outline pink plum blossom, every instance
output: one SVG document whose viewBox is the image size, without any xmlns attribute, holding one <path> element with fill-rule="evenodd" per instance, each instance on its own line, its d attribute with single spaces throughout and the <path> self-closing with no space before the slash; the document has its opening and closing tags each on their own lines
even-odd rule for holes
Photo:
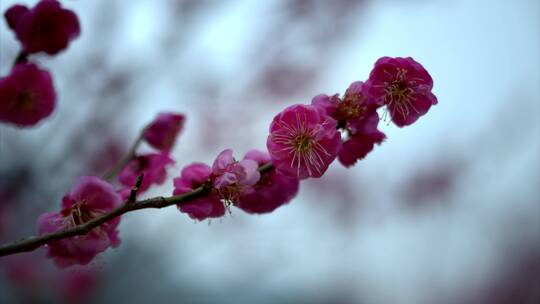
<svg viewBox="0 0 540 304">
<path fill-rule="evenodd" d="M 381 144 L 386 137 L 385 134 L 378 130 L 377 126 L 379 122 L 379 117 L 376 111 L 373 111 L 370 116 L 363 120 L 362 124 L 357 124 L 356 127 L 355 133 L 350 135 L 348 139 L 343 144 L 339 152 L 338 157 L 339 162 L 346 167 L 349 167 L 353 165 L 359 160 L 363 159 L 367 154 L 373 150 L 375 144 Z"/>
<path fill-rule="evenodd" d="M 120 183 L 127 188 L 130 188 L 134 186 L 140 173 L 145 175 L 139 188 L 139 193 L 147 191 L 151 185 L 164 183 L 167 175 L 166 167 L 175 163 L 173 159 L 171 159 L 167 151 L 162 151 L 164 152 L 146 154 L 137 156 L 127 164 L 125 168 L 120 172 L 119 179 Z M 122 191 L 123 194 L 129 194 L 129 191 Z"/>
<path fill-rule="evenodd" d="M 289 202 L 298 193 L 299 187 L 299 180 L 295 178 L 291 178 L 284 175 L 275 170 L 263 174 L 258 182 L 254 185 L 252 190 L 240 196 L 235 203 L 235 206 L 248 213 L 260 214 L 272 212 L 279 207 Z M 271 159 L 268 153 L 253 149 L 245 155 L 244 160 L 253 160 L 260 166 L 270 163 Z"/>
<path fill-rule="evenodd" d="M 181 131 L 183 127 L 185 119 L 184 115 L 175 113 L 159 113 L 155 119 L 147 128 L 144 135 L 144 139 L 153 147 L 160 150 L 171 150 L 175 143 L 177 136 Z"/>
<path fill-rule="evenodd" d="M 178 195 L 186 193 L 206 184 L 210 187 L 209 193 L 185 203 L 179 204 L 178 208 L 181 212 L 186 213 L 193 219 L 202 220 L 209 218 L 222 217 L 226 212 L 225 206 L 236 202 L 240 196 L 250 192 L 252 188 L 260 179 L 260 175 L 257 162 L 250 159 L 245 159 L 241 161 L 234 160 L 232 149 L 226 149 L 219 154 L 214 162 L 212 167 L 202 163 L 194 163 L 184 168 L 181 173 L 181 176 L 174 179 L 174 195 Z"/>
<path fill-rule="evenodd" d="M 62 201 L 62 207 L 60 212 L 49 212 L 41 215 L 38 220 L 38 230 L 40 235 L 52 233 L 75 227 L 98 217 L 120 206 L 122 200 L 110 184 L 96 177 L 90 176 L 85 176 L 80 178 L 72 191 L 65 196 Z M 47 255 L 60 267 L 66 267 L 77 264 L 86 265 L 99 253 L 104 251 L 109 247 L 117 247 L 120 242 L 117 228 L 121 217 L 117 217 L 93 229 L 85 235 L 71 237 L 49 243 Z"/>
<path fill-rule="evenodd" d="M 40 69 L 37 65 L 31 63 L 17 64 L 12 70 L 10 75 L 6 77 L 0 78 L 0 121 L 14 124 L 20 126 L 31 126 L 36 124 L 43 119 L 51 115 L 55 107 L 56 100 L 56 96 L 51 76 L 48 71 Z"/>
<path fill-rule="evenodd" d="M 246 159 L 238 162 L 233 157 L 233 151 L 230 149 L 226 149 L 219 154 L 213 164 L 212 169 L 212 174 L 213 184 L 215 188 L 222 191 L 228 188 L 232 187 L 238 190 L 241 190 L 241 188 L 253 186 L 260 179 L 260 175 L 257 164 L 254 160 Z"/>
<path fill-rule="evenodd" d="M 271 157 L 273 165 L 281 173 L 292 178 L 305 179 L 309 177 L 318 177 L 322 176 L 337 155 L 341 141 L 340 135 L 336 129 L 336 121 L 318 108 L 313 106 L 297 104 L 290 106 L 274 117 L 270 127 L 270 133 L 267 140 L 267 147 Z"/>
<path fill-rule="evenodd" d="M 338 159 L 344 166 L 349 167 L 355 164 L 357 160 L 363 159 L 367 154 L 373 150 L 375 144 L 380 144 L 385 138 L 385 134 L 381 132 L 377 129 L 379 117 L 376 111 L 380 106 L 371 99 L 367 98 L 363 92 L 365 86 L 363 82 L 358 81 L 352 83 L 346 91 L 342 99 L 338 94 L 331 96 L 322 94 L 313 98 L 312 105 L 338 121 L 338 127 L 346 132 L 347 137 L 340 149 L 338 155 Z"/>
<path fill-rule="evenodd" d="M 223 216 L 225 213 L 225 207 L 216 191 L 212 190 L 211 192 L 203 196 L 192 199 L 188 202 L 176 205 L 181 213 L 187 213 L 192 218 L 198 220 L 203 220 L 207 218 L 214 218 Z M 210 177 L 212 173 L 212 168 L 206 164 L 200 163 L 192 163 L 181 170 L 181 175 L 173 180 L 174 186 L 174 195 L 180 195 L 191 191 L 201 186 L 210 181 Z"/>
<path fill-rule="evenodd" d="M 372 100 L 367 98 L 363 93 L 364 82 L 358 81 L 352 83 L 346 91 L 342 99 L 338 94 L 331 96 L 322 94 L 314 97 L 312 100 L 312 105 L 321 109 L 328 115 L 335 119 L 338 123 L 338 127 L 346 128 L 350 131 L 355 132 L 358 125 L 362 125 L 364 120 L 374 112 L 380 106 Z"/>
<path fill-rule="evenodd" d="M 51 55 L 56 54 L 68 47 L 69 42 L 79 36 L 80 32 L 80 26 L 76 14 L 72 11 L 61 7 L 60 1 L 52 0 L 42 0 L 36 6 L 31 9 L 21 5 L 15 5 L 6 11 L 5 16 L 7 22 L 10 28 L 14 30 L 17 38 L 23 46 L 24 52 L 29 54 L 33 53 L 44 52 Z"/>
<path fill-rule="evenodd" d="M 380 104 L 386 105 L 393 121 L 397 126 L 401 127 L 409 125 L 413 123 L 421 116 L 427 113 L 431 106 L 437 104 L 437 97 L 431 92 L 433 85 L 433 80 L 423 66 L 410 57 L 404 58 L 398 57 L 394 58 L 388 57 L 382 57 L 376 62 L 373 70 L 371 71 L 369 79 L 366 83 L 365 94 Z"/>
</svg>

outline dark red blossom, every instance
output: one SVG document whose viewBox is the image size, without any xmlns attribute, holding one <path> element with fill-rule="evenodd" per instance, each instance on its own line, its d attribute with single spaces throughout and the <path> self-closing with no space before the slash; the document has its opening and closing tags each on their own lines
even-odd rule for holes
<svg viewBox="0 0 540 304">
<path fill-rule="evenodd" d="M 410 57 L 404 58 L 398 57 L 394 58 L 388 57 L 382 57 L 376 62 L 374 67 L 366 84 L 365 94 L 377 102 L 382 105 L 386 105 L 393 122 L 400 127 L 410 125 L 427 112 L 431 106 L 437 104 L 437 98 L 432 94 L 433 80 L 423 66 Z"/>
<path fill-rule="evenodd" d="M 20 126 L 31 126 L 36 124 L 43 119 L 51 115 L 55 107 L 56 97 L 52 79 L 48 71 L 40 69 L 37 65 L 30 63 L 16 65 L 12 70 L 11 74 L 6 77 L 0 78 L 0 121 L 14 124 Z"/>
<path fill-rule="evenodd" d="M 27 7 L 23 5 L 12 5 L 4 14 L 4 16 L 8 25 L 10 29 L 15 30 L 15 28 L 20 18 L 29 11 L 28 7 Z"/>
<path fill-rule="evenodd" d="M 33 8 L 29 9 L 21 5 L 12 6 L 5 14 L 6 20 L 10 28 L 14 30 L 17 38 L 21 42 L 24 52 L 28 54 L 42 52 L 52 55 L 56 54 L 67 48 L 69 42 L 79 36 L 80 32 L 80 26 L 76 14 L 72 11 L 61 7 L 60 1 L 52 0 L 42 0 Z"/>
<path fill-rule="evenodd" d="M 167 151 L 162 151 L 164 152 L 140 155 L 131 160 L 124 169 L 120 172 L 119 179 L 120 183 L 126 187 L 125 191 L 121 191 L 122 195 L 130 193 L 127 189 L 131 189 L 135 184 L 139 175 L 144 174 L 144 177 L 138 191 L 141 193 L 149 189 L 152 184 L 160 184 L 164 183 L 167 175 L 166 168 L 175 163 L 173 159 L 171 159 Z"/>
<path fill-rule="evenodd" d="M 289 202 L 298 192 L 300 183 L 298 179 L 288 177 L 274 170 L 272 170 L 261 175 L 260 180 L 253 186 L 251 190 L 245 193 L 235 201 L 235 206 L 248 213 L 260 214 L 272 212 L 279 207 Z M 269 163 L 271 159 L 268 153 L 257 150 L 251 150 L 245 155 L 244 160 L 253 160 L 260 166 Z"/>
<path fill-rule="evenodd" d="M 160 150 L 171 150 L 175 143 L 177 137 L 183 127 L 185 119 L 184 115 L 175 113 L 159 113 L 153 122 L 149 124 L 144 134 L 144 139 L 153 147 Z"/>
<path fill-rule="evenodd" d="M 226 210 L 224 204 L 221 200 L 216 191 L 214 190 L 201 197 L 195 198 L 187 202 L 177 206 L 180 212 L 188 214 L 191 218 L 198 220 L 203 220 L 207 218 L 214 218 L 223 216 Z M 174 178 L 174 195 L 180 195 L 191 191 L 199 187 L 208 182 L 212 173 L 212 168 L 206 164 L 200 163 L 193 163 L 183 168 L 180 177 Z"/>
</svg>

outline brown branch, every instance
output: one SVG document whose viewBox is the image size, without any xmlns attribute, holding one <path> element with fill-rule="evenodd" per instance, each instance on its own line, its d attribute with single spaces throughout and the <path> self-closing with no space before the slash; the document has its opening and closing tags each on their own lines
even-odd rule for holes
<svg viewBox="0 0 540 304">
<path fill-rule="evenodd" d="M 129 195 L 128 200 L 126 203 L 127 204 L 132 204 L 136 203 L 136 200 L 137 194 L 142 183 L 144 176 L 145 175 L 141 173 L 138 177 L 135 184 L 132 188 Z"/>
<path fill-rule="evenodd" d="M 208 193 L 211 189 L 212 185 L 208 182 L 202 186 L 197 188 L 190 192 L 179 195 L 168 197 L 157 197 L 144 200 L 134 203 L 130 203 L 129 200 L 120 207 L 98 217 L 85 223 L 69 229 L 40 236 L 33 236 L 25 239 L 0 246 L 0 256 L 4 256 L 22 252 L 31 251 L 41 246 L 51 242 L 79 235 L 85 235 L 94 228 L 116 217 L 131 211 L 142 209 L 153 208 L 158 209 L 174 205 L 186 203 L 197 197 Z M 272 170 L 274 166 L 270 163 L 259 167 L 259 172 L 263 174 Z M 138 182 L 142 181 L 142 177 L 139 177 Z M 136 194 L 136 190 L 132 191 Z"/>
</svg>

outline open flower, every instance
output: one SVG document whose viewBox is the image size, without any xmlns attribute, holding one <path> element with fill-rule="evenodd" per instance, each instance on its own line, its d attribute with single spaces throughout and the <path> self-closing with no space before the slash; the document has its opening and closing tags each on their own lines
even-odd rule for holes
<svg viewBox="0 0 540 304">
<path fill-rule="evenodd" d="M 258 182 L 253 186 L 252 190 L 240 196 L 235 202 L 235 206 L 243 210 L 248 213 L 253 213 L 257 214 L 268 213 L 289 202 L 298 193 L 299 187 L 299 179 L 287 177 L 274 169 L 263 174 Z M 269 163 L 271 159 L 268 153 L 253 149 L 249 151 L 244 158 L 244 160 L 253 160 L 260 166 Z"/>
<path fill-rule="evenodd" d="M 159 113 L 158 115 L 152 123 L 150 123 L 144 134 L 144 139 L 152 146 L 157 149 L 162 150 L 171 150 L 175 143 L 176 139 L 178 135 L 182 130 L 185 119 L 184 115 L 179 114 L 175 113 Z"/>
<path fill-rule="evenodd" d="M 226 149 L 219 154 L 213 164 L 212 169 L 212 179 L 214 188 L 218 191 L 223 199 L 227 201 L 234 201 L 242 194 L 249 190 L 251 186 L 255 185 L 260 178 L 260 174 L 258 170 L 258 165 L 256 161 L 248 159 L 237 161 L 233 158 L 233 151 L 230 149 Z"/>
<path fill-rule="evenodd" d="M 40 69 L 37 65 L 29 63 L 15 65 L 12 70 L 10 75 L 0 79 L 0 121 L 14 124 L 20 126 L 30 126 L 34 125 L 51 114 L 55 108 L 56 96 L 51 76 L 48 71 Z"/>
<path fill-rule="evenodd" d="M 61 7 L 60 1 L 52 0 L 42 0 L 36 6 L 31 9 L 21 5 L 15 5 L 6 11 L 5 16 L 7 22 L 10 28 L 14 30 L 17 38 L 21 43 L 25 52 L 30 54 L 32 53 L 45 52 L 51 55 L 56 54 L 68 47 L 69 42 L 77 37 L 80 33 L 80 26 L 76 14 L 72 11 Z"/>
<path fill-rule="evenodd" d="M 183 213 L 187 213 L 192 218 L 198 220 L 203 220 L 207 218 L 214 218 L 223 216 L 225 213 L 225 207 L 216 191 L 211 191 L 203 196 L 195 198 L 185 203 L 177 205 L 178 209 Z M 206 164 L 200 163 L 193 163 L 183 168 L 180 177 L 174 178 L 174 195 L 180 195 L 191 191 L 203 185 L 208 182 L 212 173 L 212 168 Z"/>
<path fill-rule="evenodd" d="M 121 204 L 121 199 L 110 184 L 96 177 L 90 176 L 83 176 L 78 182 L 72 191 L 63 198 L 61 212 L 49 212 L 41 215 L 38 220 L 38 230 L 40 235 L 61 231 L 83 224 L 116 208 Z M 105 251 L 109 246 L 116 247 L 120 242 L 117 228 L 121 217 L 117 217 L 93 229 L 85 235 L 76 236 L 48 243 L 48 257 L 52 258 L 59 267 L 67 267 L 75 264 L 86 265 L 99 253 Z"/>
<path fill-rule="evenodd" d="M 304 179 L 310 177 L 321 177 L 336 157 L 341 142 L 340 135 L 336 129 L 336 121 L 331 117 L 326 115 L 316 107 L 312 106 L 296 104 L 287 108 L 275 116 L 270 126 L 270 133 L 267 140 L 267 147 L 274 165 L 276 169 L 286 176 L 300 179 Z"/>
<path fill-rule="evenodd" d="M 382 57 L 376 62 L 373 70 L 371 71 L 369 79 L 366 83 L 365 93 L 370 98 L 381 104 L 386 105 L 393 122 L 400 127 L 410 125 L 427 112 L 431 106 L 437 104 L 437 98 L 432 94 L 433 80 L 423 66 L 410 57 L 404 58 L 398 57 L 394 58 L 388 57 Z"/>
<path fill-rule="evenodd" d="M 127 164 L 125 168 L 120 172 L 119 179 L 120 183 L 127 188 L 131 188 L 136 182 L 139 175 L 144 173 L 144 177 L 140 186 L 138 192 L 141 193 L 149 189 L 152 184 L 163 184 L 167 175 L 166 167 L 175 163 L 173 159 L 171 159 L 167 151 L 162 151 L 164 152 L 146 154 L 137 156 Z M 129 193 L 128 191 L 124 191 L 125 194 Z"/>
</svg>

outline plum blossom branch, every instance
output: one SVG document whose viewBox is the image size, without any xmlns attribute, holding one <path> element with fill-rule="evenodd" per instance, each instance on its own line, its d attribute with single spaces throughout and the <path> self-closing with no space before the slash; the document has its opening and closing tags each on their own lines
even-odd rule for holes
<svg viewBox="0 0 540 304">
<path fill-rule="evenodd" d="M 100 178 L 93 176 L 82 176 L 69 193 L 62 198 L 61 210 L 42 213 L 37 221 L 38 235 L 0 246 L 0 256 L 33 250 L 47 244 L 47 255 L 60 267 L 88 264 L 97 254 L 120 244 L 118 227 L 121 215 L 138 209 L 159 208 L 177 205 L 179 211 L 197 220 L 222 217 L 230 207 L 234 206 L 250 214 L 268 213 L 291 201 L 297 194 L 301 180 L 321 177 L 336 159 L 347 168 L 364 158 L 387 138 L 378 128 L 380 109 L 385 111 L 397 127 L 405 127 L 414 123 L 439 101 L 432 92 L 433 80 L 425 68 L 411 57 L 381 57 L 376 63 L 367 80 L 353 82 L 344 93 L 331 95 L 321 94 L 314 97 L 310 104 L 295 104 L 284 109 L 272 119 L 266 144 L 267 152 L 252 149 L 238 162 L 229 148 L 219 153 L 212 166 L 197 161 L 185 166 L 173 181 L 174 189 L 171 197 L 161 196 L 138 201 L 137 196 L 156 184 L 163 184 L 167 177 L 167 166 L 176 162 L 170 156 L 178 135 L 183 128 L 185 116 L 179 113 L 159 113 L 155 119 L 142 130 L 124 158 Z M 76 13 L 62 7 L 58 0 L 43 0 L 31 8 L 21 5 L 13 5 L 4 14 L 5 20 L 21 45 L 21 49 L 8 76 L 0 78 L 0 122 L 22 127 L 33 126 L 51 115 L 56 106 L 56 93 L 50 73 L 33 62 L 32 54 L 43 53 L 55 55 L 64 50 L 80 33 L 80 26 Z M 153 149 L 151 153 L 139 154 L 137 150 L 143 141 Z M 120 189 L 113 186 L 112 181 L 118 182 Z"/>
<path fill-rule="evenodd" d="M 202 196 L 210 191 L 211 187 L 211 183 L 207 182 L 201 186 L 189 192 L 180 195 L 176 195 L 169 197 L 156 197 L 143 200 L 130 204 L 129 199 L 121 206 L 113 210 L 87 222 L 66 230 L 43 235 L 38 237 L 34 236 L 0 246 L 0 256 L 5 256 L 17 253 L 31 251 L 36 249 L 51 242 L 77 236 L 85 235 L 95 228 L 123 214 L 136 210 L 153 208 L 154 209 L 159 209 L 175 205 L 181 205 L 189 202 L 198 197 Z M 262 174 L 270 172 L 273 168 L 273 164 L 269 163 L 259 167 L 258 171 Z M 142 178 L 139 178 L 138 183 L 142 182 Z M 138 186 L 135 184 L 134 189 Z"/>
</svg>

